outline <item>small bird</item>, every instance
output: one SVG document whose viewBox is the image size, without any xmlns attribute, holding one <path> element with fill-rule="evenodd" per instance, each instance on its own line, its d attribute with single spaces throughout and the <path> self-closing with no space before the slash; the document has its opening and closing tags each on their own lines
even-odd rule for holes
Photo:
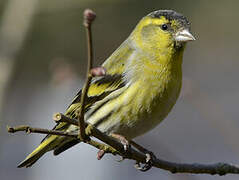
<svg viewBox="0 0 239 180">
<path fill-rule="evenodd" d="M 182 81 L 182 62 L 184 49 L 187 42 L 195 40 L 194 36 L 190 33 L 190 24 L 186 17 L 172 10 L 157 10 L 149 14 L 142 18 L 128 38 L 114 52 L 101 66 L 108 72 L 105 76 L 98 77 L 94 77 L 90 85 L 87 96 L 86 105 L 85 120 L 89 123 L 108 135 L 117 134 L 130 140 L 147 132 L 158 125 L 168 114 L 176 102 L 180 92 Z M 33 164 L 43 155 L 47 152 L 53 150 L 55 156 L 80 142 L 78 139 L 54 135 L 47 135 L 36 149 L 22 162 L 17 167 L 29 167 Z M 81 96 L 81 90 L 66 111 L 65 115 L 71 118 L 78 118 L 78 111 L 81 106 L 80 100 Z M 77 132 L 79 127 L 61 122 L 52 129 L 57 130 L 71 132 Z"/>
</svg>

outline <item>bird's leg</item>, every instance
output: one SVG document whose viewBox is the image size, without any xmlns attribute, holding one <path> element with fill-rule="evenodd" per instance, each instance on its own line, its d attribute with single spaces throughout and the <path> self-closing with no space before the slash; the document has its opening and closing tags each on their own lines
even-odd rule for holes
<svg viewBox="0 0 239 180">
<path fill-rule="evenodd" d="M 124 146 L 124 150 L 127 151 L 130 145 L 128 140 L 123 136 L 118 134 L 112 133 L 111 136 L 119 141 Z M 105 152 L 104 150 L 99 150 L 97 154 L 97 159 L 99 160 L 104 156 Z M 124 159 L 122 156 L 122 159 L 118 160 L 119 162 L 123 160 Z"/>
<path fill-rule="evenodd" d="M 120 141 L 119 142 L 123 144 L 125 152 L 126 151 L 129 149 L 130 144 L 128 140 L 123 136 L 119 134 L 112 133 L 111 136 L 116 139 Z"/>
<path fill-rule="evenodd" d="M 146 156 L 146 162 L 144 166 L 142 167 L 141 167 L 139 162 L 136 162 L 135 167 L 137 169 L 144 172 L 149 170 L 149 168 L 150 170 L 153 164 L 153 160 L 157 158 L 156 157 L 153 153 L 154 152 L 149 151 L 140 145 L 131 140 L 130 143 L 133 146 L 141 152 L 145 154 Z"/>
</svg>

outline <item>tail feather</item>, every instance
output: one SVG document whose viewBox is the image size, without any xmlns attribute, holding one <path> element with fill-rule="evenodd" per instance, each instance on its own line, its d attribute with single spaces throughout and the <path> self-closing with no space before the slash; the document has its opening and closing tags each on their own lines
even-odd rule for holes
<svg viewBox="0 0 239 180">
<path fill-rule="evenodd" d="M 57 147 L 55 148 L 53 153 L 54 155 L 58 155 L 63 152 L 75 145 L 79 143 L 80 141 L 76 139 L 68 141 L 64 143 L 63 143 Z"/>
<path fill-rule="evenodd" d="M 44 141 L 30 154 L 17 166 L 18 168 L 25 167 L 29 167 L 33 165 L 37 160 L 47 152 L 53 149 L 57 145 L 58 141 L 57 142 L 58 136 L 53 135 L 51 136 Z"/>
</svg>

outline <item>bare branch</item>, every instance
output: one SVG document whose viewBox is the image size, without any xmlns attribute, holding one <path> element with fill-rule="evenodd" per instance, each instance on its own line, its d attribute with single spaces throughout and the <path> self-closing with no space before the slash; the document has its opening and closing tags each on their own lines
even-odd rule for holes
<svg viewBox="0 0 239 180">
<path fill-rule="evenodd" d="M 169 171 L 173 173 L 181 173 L 204 174 L 209 174 L 213 175 L 218 174 L 218 175 L 233 174 L 239 174 L 239 166 L 225 163 L 218 163 L 205 165 L 196 163 L 190 164 L 183 164 L 166 161 L 158 158 L 152 160 L 153 166 L 157 168 L 163 169 Z M 132 159 L 140 163 L 145 163 L 146 158 L 145 154 L 141 153 L 130 147 L 128 151 L 125 151 L 123 145 L 119 142 L 113 138 L 101 132 L 93 126 L 89 125 L 86 129 L 86 134 L 93 136 L 107 144 L 100 143 L 96 141 L 92 140 L 87 141 L 86 143 L 106 152 L 115 155 L 117 154 L 122 156 L 125 159 Z M 18 126 L 16 127 L 8 127 L 8 133 L 14 133 L 20 131 L 24 131 L 28 133 L 33 133 L 50 134 L 55 135 L 72 137 L 77 138 L 78 136 L 77 134 L 60 131 L 50 130 L 38 128 L 34 128 L 27 126 Z M 57 114 L 58 122 L 69 122 L 75 125 L 78 121 L 74 119 L 71 119 L 61 114 Z M 145 151 L 149 151 L 147 149 L 141 146 Z"/>
<path fill-rule="evenodd" d="M 113 147 L 119 152 L 121 152 L 120 155 L 126 155 L 126 153 L 122 144 L 116 140 L 114 138 L 107 135 L 103 133 L 93 126 L 89 124 L 85 123 L 85 125 L 88 127 L 85 129 L 86 135 L 91 136 L 93 136 L 107 144 Z M 70 124 L 77 125 L 78 125 L 78 121 L 76 119 L 72 119 L 60 113 L 56 113 L 53 117 L 53 119 L 57 122 L 66 122 Z M 142 158 L 144 158 L 144 156 L 145 155 L 141 154 Z M 137 158 L 137 155 L 136 156 Z"/>
<path fill-rule="evenodd" d="M 74 119 L 69 118 L 61 113 L 56 113 L 53 115 L 53 119 L 56 123 L 65 122 L 66 122 L 73 125 L 79 126 L 78 121 Z"/>
<path fill-rule="evenodd" d="M 73 133 L 64 132 L 64 131 L 51 130 L 39 128 L 35 128 L 28 126 L 17 126 L 15 127 L 7 127 L 8 132 L 10 133 L 14 133 L 20 131 L 24 131 L 29 134 L 32 133 L 48 134 L 55 135 L 64 136 L 77 138 L 77 134 Z"/>
<path fill-rule="evenodd" d="M 93 49 L 92 40 L 91 25 L 94 20 L 96 16 L 96 15 L 92 10 L 88 9 L 87 8 L 84 12 L 84 23 L 83 23 L 86 28 L 87 32 L 87 36 L 88 52 L 88 64 L 87 68 L 86 81 L 84 86 L 82 90 L 81 101 L 81 106 L 78 118 L 79 130 L 79 135 L 82 139 L 84 141 L 86 140 L 85 127 L 84 113 L 85 111 L 85 104 L 88 92 L 89 86 L 91 82 L 92 78 L 91 72 L 93 61 Z"/>
</svg>

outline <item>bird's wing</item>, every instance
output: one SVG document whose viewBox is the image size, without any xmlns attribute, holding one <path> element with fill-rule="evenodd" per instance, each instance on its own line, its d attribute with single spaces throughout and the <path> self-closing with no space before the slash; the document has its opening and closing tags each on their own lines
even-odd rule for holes
<svg viewBox="0 0 239 180">
<path fill-rule="evenodd" d="M 94 77 L 89 88 L 86 100 L 85 106 L 85 110 L 86 112 L 91 108 L 94 103 L 101 101 L 103 104 L 104 100 L 103 102 L 102 100 L 116 92 L 116 90 L 122 89 L 126 84 L 124 80 L 123 76 L 125 69 L 125 64 L 133 53 L 134 50 L 127 44 L 129 44 L 128 40 L 124 41 L 121 45 L 102 65 L 106 70 L 107 75 L 100 77 Z M 76 118 L 77 120 L 77 116 L 76 112 L 81 106 L 80 100 L 82 91 L 80 90 L 75 97 L 70 105 L 67 109 L 65 115 L 71 118 Z M 59 123 L 52 129 L 59 130 L 64 130 L 68 128 L 70 124 L 66 123 Z M 50 136 L 46 136 L 42 141 L 42 142 L 47 138 Z"/>
<path fill-rule="evenodd" d="M 115 91 L 120 89 L 125 86 L 125 83 L 123 79 L 123 76 L 119 74 L 115 74 L 113 75 L 107 75 L 100 77 L 94 78 L 89 88 L 86 100 L 85 107 L 85 111 L 87 112 L 92 106 L 94 104 L 97 102 L 101 101 L 112 94 Z M 80 90 L 77 94 L 73 100 L 71 104 L 67 109 L 65 115 L 71 118 L 73 118 L 77 119 L 77 110 L 81 107 L 81 103 L 80 103 L 82 91 Z M 59 123 L 52 129 L 55 130 L 64 130 L 68 128 L 70 124 L 66 123 Z M 41 142 L 41 143 L 49 137 L 51 135 L 47 135 Z"/>
<path fill-rule="evenodd" d="M 89 88 L 86 100 L 86 112 L 91 108 L 92 104 L 102 100 L 111 94 L 115 91 L 125 86 L 125 83 L 123 79 L 123 76 L 119 74 L 116 74 L 112 75 L 108 75 L 98 78 L 94 79 L 91 84 Z M 76 96 L 71 104 L 68 108 L 66 112 L 66 115 L 71 117 L 72 118 L 77 118 L 76 115 L 76 110 L 80 108 L 81 104 L 80 105 L 81 94 L 81 90 Z"/>
</svg>

